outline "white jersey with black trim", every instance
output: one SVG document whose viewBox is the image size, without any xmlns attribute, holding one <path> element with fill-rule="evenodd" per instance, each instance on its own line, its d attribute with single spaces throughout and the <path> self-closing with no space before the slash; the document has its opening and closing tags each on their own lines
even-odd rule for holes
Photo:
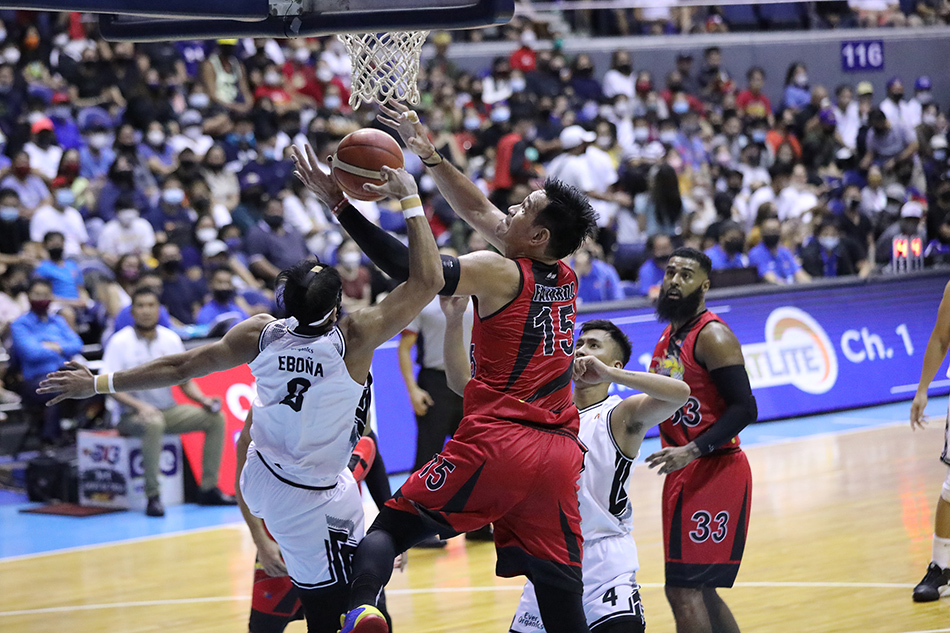
<svg viewBox="0 0 950 633">
<path fill-rule="evenodd" d="M 288 318 L 270 322 L 261 330 L 259 356 L 248 365 L 256 381 L 257 395 L 253 405 L 252 448 L 260 453 L 266 466 L 288 482 L 308 487 L 328 487 L 334 485 L 340 472 L 346 468 L 353 448 L 359 436 L 356 420 L 356 413 L 365 388 L 353 380 L 344 362 L 345 339 L 337 326 L 322 336 L 307 336 L 295 333 L 296 319 Z"/>
<path fill-rule="evenodd" d="M 624 567 L 631 572 L 639 568 L 636 545 L 631 532 L 633 525 L 631 504 L 628 497 L 628 483 L 636 461 L 625 456 L 615 442 L 610 425 L 610 413 L 623 400 L 615 395 L 580 411 L 580 422 L 579 437 L 588 450 L 585 456 L 585 466 L 579 481 L 579 503 L 581 519 L 581 526 L 585 547 L 601 539 L 612 537 L 623 537 L 628 544 L 628 554 L 624 556 Z"/>
</svg>

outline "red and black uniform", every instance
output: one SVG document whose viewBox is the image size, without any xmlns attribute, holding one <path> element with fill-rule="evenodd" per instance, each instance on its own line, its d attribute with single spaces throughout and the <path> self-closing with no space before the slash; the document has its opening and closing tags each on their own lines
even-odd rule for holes
<svg viewBox="0 0 950 633">
<path fill-rule="evenodd" d="M 751 471 L 737 435 L 714 451 L 667 475 L 663 492 L 663 514 L 667 585 L 683 587 L 732 587 L 738 571 L 745 544 L 751 507 Z M 707 310 L 673 333 L 668 325 L 655 348 L 649 372 L 684 380 L 691 388 L 691 396 L 684 406 L 659 426 L 663 446 L 685 446 L 711 427 L 725 412 L 727 405 L 707 371 L 694 357 L 696 340 L 705 326 L 714 321 L 723 323 L 718 316 Z"/>
<path fill-rule="evenodd" d="M 473 377 L 465 389 L 464 417 L 453 439 L 423 468 L 412 475 L 386 506 L 416 514 L 437 524 L 442 535 L 471 531 L 493 522 L 497 556 L 496 574 L 506 577 L 525 575 L 534 581 L 581 593 L 581 536 L 577 489 L 583 458 L 577 435 L 579 420 L 571 395 L 574 342 L 573 336 L 577 280 L 573 271 L 563 263 L 548 265 L 528 259 L 517 259 L 522 285 L 514 300 L 490 316 L 476 318 L 472 339 Z"/>
<path fill-rule="evenodd" d="M 267 574 L 258 560 L 255 560 L 254 579 L 249 627 L 250 633 L 282 633 L 291 621 L 305 619 L 298 592 L 288 576 L 272 577 Z"/>
</svg>

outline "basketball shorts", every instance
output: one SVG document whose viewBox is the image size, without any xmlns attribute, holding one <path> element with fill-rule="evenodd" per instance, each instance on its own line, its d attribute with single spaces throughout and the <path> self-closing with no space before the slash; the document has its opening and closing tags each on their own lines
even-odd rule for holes
<svg viewBox="0 0 950 633">
<path fill-rule="evenodd" d="M 741 449 L 696 459 L 684 468 L 667 475 L 663 489 L 662 508 L 666 565 L 666 585 L 680 587 L 731 587 L 734 583 L 741 561 L 746 540 L 751 503 L 752 482 L 750 466 Z"/>
<path fill-rule="evenodd" d="M 364 513 L 358 487 L 348 469 L 337 476 L 337 485 L 331 490 L 315 490 L 300 488 L 278 480 L 262 462 L 252 444 L 240 480 L 242 495 L 251 513 L 265 521 L 268 530 L 280 547 L 289 575 L 295 585 L 303 589 L 316 589 L 350 581 L 352 558 L 358 543 L 364 535 Z"/>
<path fill-rule="evenodd" d="M 444 537 L 475 530 L 492 522 L 497 553 L 496 573 L 503 577 L 525 575 L 536 583 L 547 583 L 582 594 L 581 563 L 582 540 L 577 496 L 579 476 L 583 461 L 582 446 L 576 436 L 566 430 L 541 428 L 480 416 L 465 417 L 453 439 L 425 466 L 413 474 L 387 504 L 391 508 L 419 515 Z"/>
<path fill-rule="evenodd" d="M 943 450 L 941 455 L 941 459 L 945 464 L 950 465 L 950 400 L 948 400 L 948 411 L 945 426 L 945 440 Z"/>
<path fill-rule="evenodd" d="M 645 621 L 635 571 L 630 568 L 637 566 L 635 551 L 631 559 L 629 544 L 624 543 L 629 537 L 612 537 L 599 540 L 584 548 L 584 560 L 583 564 L 584 584 L 583 603 L 587 622 L 592 633 L 597 633 L 598 629 L 607 625 L 624 624 L 624 630 L 630 633 L 642 633 L 645 629 Z M 529 580 L 526 584 L 510 628 L 510 633 L 535 633 L 545 631 L 538 605 L 534 586 Z"/>
</svg>

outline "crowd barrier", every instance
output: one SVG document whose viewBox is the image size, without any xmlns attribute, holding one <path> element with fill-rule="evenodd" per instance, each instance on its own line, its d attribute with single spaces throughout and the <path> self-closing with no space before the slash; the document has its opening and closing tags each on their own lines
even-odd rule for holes
<svg viewBox="0 0 950 633">
<path fill-rule="evenodd" d="M 709 291 L 707 306 L 722 316 L 741 342 L 761 422 L 911 399 L 916 389 L 924 353 L 950 271 L 943 270 L 866 280 L 835 280 L 784 288 L 759 286 Z M 398 365 L 396 338 L 378 349 L 373 364 L 376 420 L 382 453 L 389 473 L 411 470 L 414 460 L 416 436 L 415 420 Z M 206 394 L 222 397 L 231 441 L 226 443 L 220 481 L 223 490 L 233 491 L 234 445 L 255 392 L 249 368 L 244 366 L 197 380 Z M 634 345 L 629 369 L 646 368 L 664 327 L 656 321 L 652 307 L 640 300 L 580 307 L 577 324 L 596 318 L 608 318 L 624 330 Z M 184 436 L 183 446 L 191 464 L 201 464 L 201 435 Z M 945 364 L 931 387 L 931 396 L 942 395 L 950 391 Z"/>
</svg>

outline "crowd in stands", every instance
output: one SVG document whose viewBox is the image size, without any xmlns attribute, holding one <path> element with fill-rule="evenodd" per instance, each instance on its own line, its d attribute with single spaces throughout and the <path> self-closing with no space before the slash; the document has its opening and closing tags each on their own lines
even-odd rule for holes
<svg viewBox="0 0 950 633">
<path fill-rule="evenodd" d="M 79 14 L 35 14 L 1 11 L 0 48 L 0 337 L 15 366 L 24 393 L 36 378 L 86 345 L 101 344 L 134 321 L 129 310 L 136 290 L 151 288 L 161 299 L 159 322 L 187 337 L 219 334 L 246 315 L 275 310 L 273 286 L 278 271 L 311 254 L 337 265 L 345 281 L 344 307 L 351 309 L 374 302 L 392 283 L 365 259 L 328 212 L 294 177 L 289 147 L 310 143 L 322 161 L 348 132 L 377 124 L 373 108 L 349 108 L 351 62 L 338 39 L 181 41 L 140 44 L 104 42 Z M 599 218 L 600 234 L 573 257 L 584 303 L 657 294 L 665 260 L 677 245 L 706 249 L 716 268 L 755 268 L 757 278 L 772 284 L 803 283 L 817 277 L 870 274 L 888 266 L 894 237 L 920 237 L 929 264 L 950 257 L 950 185 L 946 115 L 932 98 L 929 77 L 891 78 L 883 96 L 869 85 L 814 86 L 803 63 L 791 63 L 785 77 L 767 77 L 760 68 L 728 69 L 718 48 L 708 48 L 700 60 L 680 53 L 675 70 L 661 78 L 638 66 L 628 51 L 616 50 L 608 68 L 597 68 L 585 53 L 568 58 L 556 47 L 538 45 L 545 28 L 520 18 L 504 32 L 518 47 L 477 74 L 460 71 L 447 53 L 453 39 L 447 32 L 433 33 L 434 54 L 424 61 L 419 76 L 422 101 L 417 107 L 441 154 L 466 173 L 501 209 L 519 202 L 546 177 L 557 177 L 588 193 Z M 439 245 L 461 253 L 488 247 L 451 211 L 417 157 L 407 154 L 406 167 L 417 179 Z M 365 215 L 397 234 L 405 231 L 401 213 L 383 201 L 356 204 Z M 763 87 L 784 80 L 782 102 L 771 103 Z"/>
</svg>

